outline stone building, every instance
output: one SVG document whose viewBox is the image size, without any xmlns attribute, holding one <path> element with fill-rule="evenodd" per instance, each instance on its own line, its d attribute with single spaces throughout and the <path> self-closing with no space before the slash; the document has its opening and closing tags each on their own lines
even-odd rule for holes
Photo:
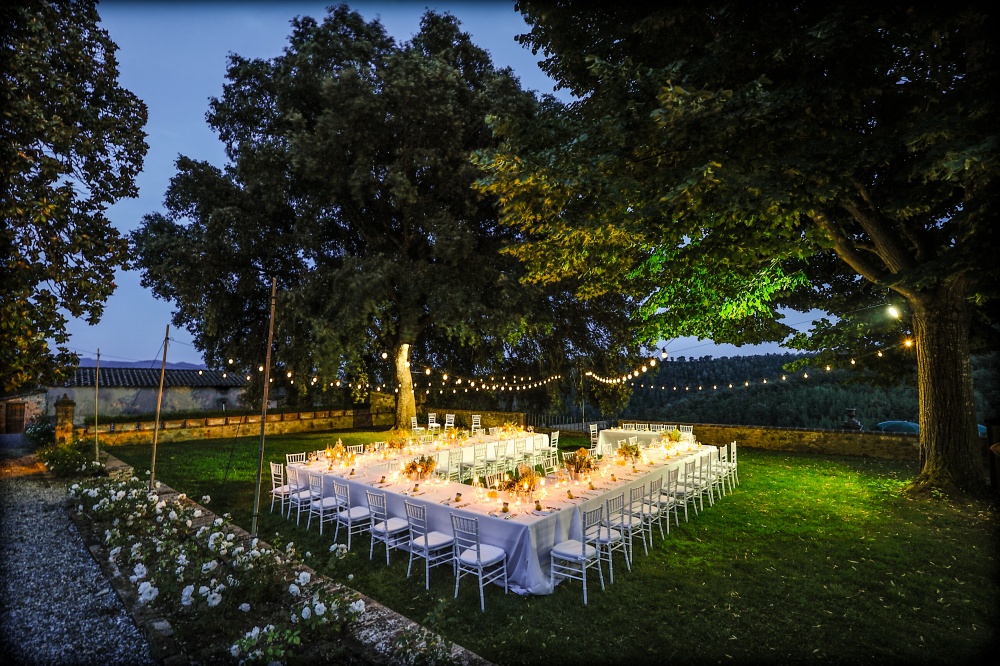
<svg viewBox="0 0 1000 666">
<path fill-rule="evenodd" d="M 88 416 L 94 416 L 95 383 L 99 383 L 97 393 L 99 404 L 98 418 L 134 414 L 155 413 L 160 374 L 160 369 L 101 367 L 99 373 L 96 368 L 78 368 L 64 385 L 0 396 L 0 435 L 22 434 L 25 427 L 35 415 L 55 416 L 55 402 L 64 396 L 75 402 L 74 424 L 80 427 Z M 164 376 L 164 388 L 161 410 L 164 415 L 179 411 L 231 409 L 241 407 L 241 395 L 247 383 L 245 378 L 235 373 L 209 370 L 167 369 Z"/>
</svg>

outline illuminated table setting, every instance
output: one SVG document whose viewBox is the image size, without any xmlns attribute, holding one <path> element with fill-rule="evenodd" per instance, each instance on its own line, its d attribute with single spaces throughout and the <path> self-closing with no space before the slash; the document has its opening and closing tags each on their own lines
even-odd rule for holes
<svg viewBox="0 0 1000 666">
<path fill-rule="evenodd" d="M 556 543 L 581 536 L 581 508 L 588 510 L 602 505 L 606 497 L 628 491 L 673 467 L 715 448 L 687 442 L 665 447 L 657 446 L 643 450 L 643 461 L 621 466 L 609 455 L 598 469 L 573 481 L 565 470 L 534 479 L 532 488 L 514 493 L 451 481 L 432 474 L 422 479 L 411 478 L 401 469 L 398 460 L 386 461 L 379 454 L 359 455 L 347 460 L 331 462 L 323 459 L 309 463 L 288 464 L 289 475 L 317 471 L 322 474 L 324 496 L 334 496 L 333 480 L 337 479 L 349 486 L 352 506 L 367 506 L 367 489 L 386 493 L 388 515 L 406 518 L 404 502 L 426 505 L 430 529 L 451 534 L 451 512 L 479 519 L 481 542 L 503 548 L 507 554 L 510 589 L 519 594 L 549 594 L 553 591 L 549 581 L 549 552 Z M 422 446 L 401 457 L 410 462 L 436 452 L 416 453 Z"/>
</svg>

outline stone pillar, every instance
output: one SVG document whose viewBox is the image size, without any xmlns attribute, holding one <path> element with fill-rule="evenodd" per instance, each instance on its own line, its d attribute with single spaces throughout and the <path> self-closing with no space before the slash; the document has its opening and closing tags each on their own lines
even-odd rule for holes
<svg viewBox="0 0 1000 666">
<path fill-rule="evenodd" d="M 65 394 L 55 402 L 56 418 L 55 438 L 57 444 L 61 445 L 71 443 L 73 439 L 73 423 L 75 408 L 75 401 L 69 398 L 67 394 Z"/>
</svg>

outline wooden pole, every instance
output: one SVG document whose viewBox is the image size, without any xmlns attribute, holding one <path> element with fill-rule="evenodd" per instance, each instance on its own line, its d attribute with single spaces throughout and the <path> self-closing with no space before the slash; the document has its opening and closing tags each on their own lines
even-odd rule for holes
<svg viewBox="0 0 1000 666">
<path fill-rule="evenodd" d="M 100 350 L 98 347 L 97 352 L 96 366 L 95 373 L 95 418 L 94 422 L 95 444 L 95 461 L 100 462 L 99 447 L 98 422 L 99 410 L 99 394 L 100 360 Z"/>
<path fill-rule="evenodd" d="M 161 365 L 161 371 L 159 383 L 159 387 L 153 437 L 152 459 L 150 479 L 150 491 L 155 490 L 155 472 L 158 432 L 160 428 L 160 416 L 165 372 L 165 368 L 169 338 L 169 326 L 167 324 L 163 349 L 163 357 Z"/>
<path fill-rule="evenodd" d="M 263 394 L 261 414 L 260 437 L 258 461 L 258 469 L 255 489 L 251 528 L 251 537 L 256 538 L 258 531 L 258 524 L 259 504 L 264 457 L 265 432 L 269 390 L 271 357 L 274 323 L 274 316 L 276 300 L 276 278 L 272 278 L 272 288 L 271 292 L 269 326 L 263 382 Z"/>
</svg>

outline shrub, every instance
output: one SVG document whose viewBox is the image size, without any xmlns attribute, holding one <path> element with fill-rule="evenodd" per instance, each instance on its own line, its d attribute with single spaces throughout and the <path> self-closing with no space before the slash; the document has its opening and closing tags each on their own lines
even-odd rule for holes
<svg viewBox="0 0 1000 666">
<path fill-rule="evenodd" d="M 46 447 L 55 443 L 55 418 L 46 416 L 35 416 L 25 428 L 25 435 L 31 444 L 36 448 Z"/>
<path fill-rule="evenodd" d="M 104 474 L 104 468 L 103 464 L 95 460 L 91 442 L 76 441 L 70 444 L 52 444 L 41 449 L 37 454 L 38 458 L 52 474 L 59 477 L 78 476 L 98 476 Z"/>
<path fill-rule="evenodd" d="M 104 528 L 104 543 L 110 555 L 136 587 L 139 604 L 154 606 L 170 619 L 186 648 L 204 662 L 270 663 L 289 659 L 309 662 L 316 650 L 335 655 L 344 635 L 365 611 L 364 601 L 348 589 L 332 587 L 301 568 L 302 561 L 291 542 L 281 549 L 254 539 L 240 543 L 231 527 L 229 513 L 206 522 L 209 517 L 183 495 L 163 500 L 136 476 L 128 480 L 96 479 L 73 484 L 69 491 L 79 510 Z M 347 550 L 336 544 L 330 548 L 330 558 L 343 559 Z"/>
</svg>

